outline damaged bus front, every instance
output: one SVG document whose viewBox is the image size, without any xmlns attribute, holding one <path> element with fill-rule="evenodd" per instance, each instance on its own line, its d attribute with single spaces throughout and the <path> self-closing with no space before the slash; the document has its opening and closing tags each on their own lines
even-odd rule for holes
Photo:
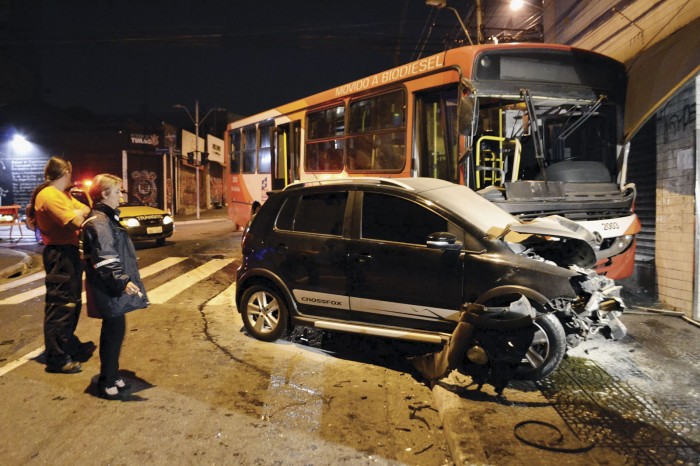
<svg viewBox="0 0 700 466">
<path fill-rule="evenodd" d="M 552 50 L 525 49 L 505 50 L 494 48 L 476 56 L 471 80 L 463 79 L 459 112 L 460 133 L 466 136 L 468 146 L 462 158 L 465 183 L 484 197 L 522 220 L 555 215 L 574 221 L 590 233 L 596 257 L 595 271 L 615 279 L 628 277 L 634 269 L 635 235 L 641 226 L 633 210 L 636 192 L 634 185 L 626 181 L 628 146 L 622 144 L 625 77 L 623 65 L 602 55 L 572 49 Z"/>
</svg>

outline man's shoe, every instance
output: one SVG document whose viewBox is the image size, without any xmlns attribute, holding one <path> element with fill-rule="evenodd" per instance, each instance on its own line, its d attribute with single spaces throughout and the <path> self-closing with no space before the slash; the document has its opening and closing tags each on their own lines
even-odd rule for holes
<svg viewBox="0 0 700 466">
<path fill-rule="evenodd" d="M 80 363 L 76 361 L 71 361 L 60 367 L 55 367 L 47 366 L 45 370 L 50 373 L 55 373 L 70 374 L 77 373 L 81 372 L 82 368 Z"/>
</svg>

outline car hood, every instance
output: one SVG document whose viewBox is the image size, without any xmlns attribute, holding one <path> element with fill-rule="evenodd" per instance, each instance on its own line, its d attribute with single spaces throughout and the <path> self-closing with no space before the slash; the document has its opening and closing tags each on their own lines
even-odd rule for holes
<svg viewBox="0 0 700 466">
<path fill-rule="evenodd" d="M 155 215 L 164 216 L 169 214 L 163 210 L 147 206 L 120 206 L 119 209 L 121 218 L 130 217 L 136 217 L 148 215 L 151 216 Z"/>
<path fill-rule="evenodd" d="M 489 235 L 496 239 L 500 239 L 511 245 L 518 245 L 517 249 L 511 246 L 515 252 L 530 256 L 535 255 L 563 267 L 568 267 L 573 265 L 585 268 L 589 268 L 596 264 L 595 239 L 591 233 L 576 223 L 561 216 L 548 216 L 525 222 L 514 222 L 501 229 L 495 227 L 489 230 Z"/>
</svg>

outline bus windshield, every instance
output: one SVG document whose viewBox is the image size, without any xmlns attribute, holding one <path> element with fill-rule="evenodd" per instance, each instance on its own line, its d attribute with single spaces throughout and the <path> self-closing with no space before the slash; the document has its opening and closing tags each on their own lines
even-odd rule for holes
<svg viewBox="0 0 700 466">
<path fill-rule="evenodd" d="M 595 102 L 568 101 L 561 99 L 544 98 L 527 94 L 523 99 L 480 98 L 478 124 L 475 137 L 475 186 L 477 190 L 490 185 L 503 186 L 505 182 L 526 180 L 539 181 L 559 181 L 575 183 L 592 182 L 613 182 L 617 175 L 617 167 L 618 109 L 614 102 L 609 102 L 602 98 Z M 526 104 L 529 98 L 532 105 Z"/>
</svg>

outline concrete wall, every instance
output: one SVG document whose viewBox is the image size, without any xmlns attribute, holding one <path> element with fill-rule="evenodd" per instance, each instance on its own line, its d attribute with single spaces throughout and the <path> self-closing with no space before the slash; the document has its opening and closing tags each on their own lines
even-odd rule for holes
<svg viewBox="0 0 700 466">
<path fill-rule="evenodd" d="M 695 225 L 696 109 L 696 79 L 685 86 L 656 114 L 657 176 L 656 203 L 656 261 L 658 296 L 659 302 L 670 308 L 692 315 L 693 305 L 695 246 Z"/>
</svg>

